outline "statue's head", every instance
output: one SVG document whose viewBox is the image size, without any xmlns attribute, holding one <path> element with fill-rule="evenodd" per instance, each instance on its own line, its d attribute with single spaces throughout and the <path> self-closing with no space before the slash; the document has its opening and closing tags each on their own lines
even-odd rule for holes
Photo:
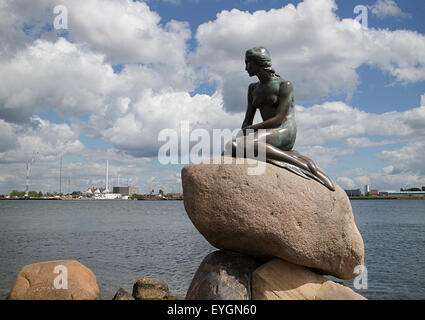
<svg viewBox="0 0 425 320">
<path fill-rule="evenodd" d="M 253 72 L 254 72 L 253 67 L 256 67 L 270 73 L 274 73 L 275 72 L 272 67 L 271 59 L 269 51 L 265 48 L 263 47 L 256 47 L 246 51 L 246 58 L 245 60 L 247 65 L 246 69 L 250 75 L 251 77 Z"/>
</svg>

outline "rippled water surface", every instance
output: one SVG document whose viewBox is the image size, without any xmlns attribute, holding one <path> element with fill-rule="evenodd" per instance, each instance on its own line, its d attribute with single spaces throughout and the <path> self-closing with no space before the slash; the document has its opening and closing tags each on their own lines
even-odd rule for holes
<svg viewBox="0 0 425 320">
<path fill-rule="evenodd" d="M 197 267 L 207 254 L 215 250 L 198 232 L 187 217 L 182 201 L 0 201 L 0 298 L 6 297 L 18 272 L 25 265 L 42 261 L 65 259 L 76 259 L 95 273 L 103 299 L 110 299 L 120 286 L 131 292 L 133 283 L 141 276 L 150 276 L 167 281 L 172 292 L 179 298 L 183 298 Z M 352 202 L 356 222 L 365 242 L 366 253 L 365 262 L 368 273 L 368 289 L 357 291 L 370 299 L 425 299 L 425 200 L 357 200 Z M 345 281 L 347 285 L 353 288 L 353 281 Z"/>
</svg>

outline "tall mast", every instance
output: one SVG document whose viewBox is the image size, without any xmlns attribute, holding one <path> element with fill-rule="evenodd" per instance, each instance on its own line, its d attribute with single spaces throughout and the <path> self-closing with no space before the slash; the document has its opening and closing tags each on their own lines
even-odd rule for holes
<svg viewBox="0 0 425 320">
<path fill-rule="evenodd" d="M 28 197 L 29 181 L 30 167 L 30 163 L 28 162 L 26 162 L 26 183 L 25 196 Z"/>
<path fill-rule="evenodd" d="M 105 187 L 107 191 L 108 189 L 108 177 L 109 171 L 108 173 L 109 169 L 109 163 L 107 159 L 106 162 L 106 185 Z"/>
<path fill-rule="evenodd" d="M 68 198 L 71 198 L 70 188 L 71 178 L 68 178 Z"/>
<path fill-rule="evenodd" d="M 60 170 L 59 185 L 59 194 L 61 194 L 61 190 L 62 174 L 62 157 L 63 157 L 61 154 L 60 163 Z"/>
</svg>

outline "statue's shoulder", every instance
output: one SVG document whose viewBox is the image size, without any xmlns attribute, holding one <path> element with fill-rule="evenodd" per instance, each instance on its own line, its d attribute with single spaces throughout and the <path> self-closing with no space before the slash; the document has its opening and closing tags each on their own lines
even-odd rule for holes
<svg viewBox="0 0 425 320">
<path fill-rule="evenodd" d="M 259 84 L 261 83 L 259 81 L 257 82 L 250 83 L 249 88 L 249 89 L 253 89 Z"/>
<path fill-rule="evenodd" d="M 281 88 L 285 90 L 286 91 L 293 91 L 293 86 L 291 82 L 282 78 L 280 78 L 280 84 Z"/>
<path fill-rule="evenodd" d="M 251 92 L 257 87 L 260 82 L 253 82 L 255 83 L 251 83 L 249 86 L 248 91 Z"/>
</svg>

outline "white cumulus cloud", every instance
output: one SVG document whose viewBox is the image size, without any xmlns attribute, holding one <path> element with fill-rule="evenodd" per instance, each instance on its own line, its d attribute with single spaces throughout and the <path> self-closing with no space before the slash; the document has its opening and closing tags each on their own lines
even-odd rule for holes
<svg viewBox="0 0 425 320">
<path fill-rule="evenodd" d="M 246 90 L 249 80 L 244 68 L 244 54 L 246 50 L 255 46 L 265 46 L 271 53 L 273 64 L 278 74 L 295 84 L 295 97 L 298 102 L 310 101 L 344 92 L 349 100 L 359 83 L 359 79 L 356 69 L 364 64 L 378 66 L 382 71 L 392 74 L 395 82 L 408 83 L 425 80 L 425 37 L 417 32 L 405 30 L 392 31 L 377 29 L 363 30 L 359 23 L 353 19 L 341 19 L 334 13 L 337 8 L 335 0 L 305 0 L 296 6 L 289 4 L 285 7 L 252 13 L 235 9 L 218 13 L 216 20 L 199 25 L 196 35 L 198 46 L 192 57 L 192 62 L 208 71 L 209 79 L 218 82 L 224 96 L 225 108 L 229 110 L 244 110 L 246 103 Z"/>
<path fill-rule="evenodd" d="M 2 76 L 0 80 L 0 118 L 16 122 L 27 121 L 32 115 L 45 109 L 50 109 L 65 114 L 81 114 L 94 112 L 104 104 L 107 96 L 124 85 L 119 83 L 110 65 L 104 63 L 103 55 L 95 54 L 88 50 L 83 45 L 73 44 L 62 38 L 54 42 L 43 40 L 37 40 L 30 46 L 16 54 L 8 60 L 0 60 L 0 72 Z"/>
<path fill-rule="evenodd" d="M 394 0 L 377 0 L 376 3 L 369 7 L 374 14 L 379 18 L 383 18 L 388 16 L 405 18 L 411 16 L 408 14 L 403 12 Z"/>
</svg>

